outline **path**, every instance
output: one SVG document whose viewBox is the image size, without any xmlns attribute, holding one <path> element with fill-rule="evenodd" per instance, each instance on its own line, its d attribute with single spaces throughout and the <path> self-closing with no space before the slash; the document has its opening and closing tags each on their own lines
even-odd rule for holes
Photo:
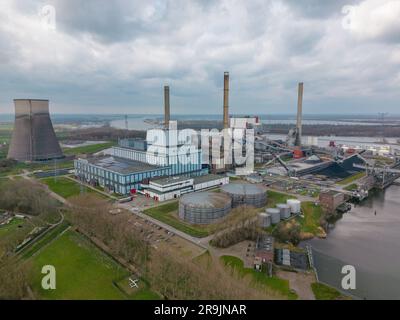
<svg viewBox="0 0 400 320">
<path fill-rule="evenodd" d="M 298 273 L 279 270 L 277 272 L 277 277 L 288 280 L 290 288 L 296 292 L 300 300 L 315 300 L 314 294 L 311 288 L 312 283 L 316 282 L 314 274 L 310 273 L 296 272 Z"/>
</svg>

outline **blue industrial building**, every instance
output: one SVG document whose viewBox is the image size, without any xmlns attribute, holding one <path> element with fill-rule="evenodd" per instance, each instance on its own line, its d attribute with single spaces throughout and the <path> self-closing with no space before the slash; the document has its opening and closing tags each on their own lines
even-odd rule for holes
<svg viewBox="0 0 400 320">
<path fill-rule="evenodd" d="M 171 149 L 166 143 L 156 152 L 150 152 L 145 141 L 140 141 L 137 139 L 130 141 L 125 139 L 120 141 L 120 146 L 112 148 L 110 154 L 98 157 L 93 157 L 85 159 L 81 158 L 75 160 L 75 175 L 80 180 L 93 185 L 99 185 L 110 191 L 120 194 L 129 194 L 141 188 L 141 183 L 147 183 L 150 178 L 182 175 L 191 176 L 198 176 L 209 173 L 207 169 L 202 169 L 202 154 L 200 149 L 194 148 L 190 148 L 183 154 L 178 154 L 177 147 Z"/>
</svg>

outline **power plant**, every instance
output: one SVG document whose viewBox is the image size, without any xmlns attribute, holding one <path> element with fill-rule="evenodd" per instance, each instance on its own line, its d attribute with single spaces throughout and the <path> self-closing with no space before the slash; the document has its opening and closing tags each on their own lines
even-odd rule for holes
<svg viewBox="0 0 400 320">
<path fill-rule="evenodd" d="M 49 100 L 22 99 L 14 99 L 15 111 L 15 123 L 8 154 L 8 158 L 14 159 L 18 161 L 28 162 L 49 160 L 63 158 L 63 154 L 58 141 L 56 137 L 50 117 L 49 110 Z"/>
</svg>

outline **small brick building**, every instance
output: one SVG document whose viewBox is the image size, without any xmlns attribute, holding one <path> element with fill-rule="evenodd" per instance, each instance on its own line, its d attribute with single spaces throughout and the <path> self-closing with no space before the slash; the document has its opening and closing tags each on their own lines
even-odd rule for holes
<svg viewBox="0 0 400 320">
<path fill-rule="evenodd" d="M 336 210 L 338 206 L 345 202 L 345 195 L 342 193 L 337 191 L 329 190 L 330 191 L 321 192 L 319 196 L 319 200 L 322 207 L 329 212 L 332 212 Z"/>
</svg>

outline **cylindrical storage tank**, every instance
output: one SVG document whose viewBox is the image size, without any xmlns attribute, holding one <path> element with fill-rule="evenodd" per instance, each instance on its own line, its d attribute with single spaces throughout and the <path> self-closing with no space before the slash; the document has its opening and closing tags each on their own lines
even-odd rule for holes
<svg viewBox="0 0 400 320">
<path fill-rule="evenodd" d="M 280 210 L 275 208 L 268 208 L 270 209 L 266 209 L 266 213 L 271 215 L 271 222 L 272 224 L 276 224 L 280 222 Z"/>
<path fill-rule="evenodd" d="M 266 205 L 267 199 L 266 187 L 260 184 L 230 183 L 232 184 L 227 184 L 221 187 L 221 192 L 230 196 L 232 200 L 232 206 L 235 207 L 242 205 L 246 205 L 253 206 L 257 208 L 262 207 Z"/>
<path fill-rule="evenodd" d="M 262 213 L 264 212 L 260 213 L 258 217 L 259 221 L 259 226 L 263 228 L 268 228 L 271 224 L 271 215 L 266 213 Z"/>
<path fill-rule="evenodd" d="M 179 217 L 183 220 L 192 224 L 210 224 L 226 216 L 230 211 L 232 207 L 232 199 L 227 195 L 222 193 L 210 192 L 196 192 L 187 194 L 181 197 L 179 203 Z"/>
<path fill-rule="evenodd" d="M 287 199 L 287 203 L 291 208 L 291 213 L 294 214 L 299 214 L 301 211 L 301 202 L 299 200 L 295 199 L 289 199 L 288 201 Z"/>
<path fill-rule="evenodd" d="M 282 220 L 284 219 L 288 219 L 290 217 L 291 213 L 291 207 L 287 204 L 277 204 L 277 209 L 281 210 L 280 211 L 280 216 Z"/>
</svg>

